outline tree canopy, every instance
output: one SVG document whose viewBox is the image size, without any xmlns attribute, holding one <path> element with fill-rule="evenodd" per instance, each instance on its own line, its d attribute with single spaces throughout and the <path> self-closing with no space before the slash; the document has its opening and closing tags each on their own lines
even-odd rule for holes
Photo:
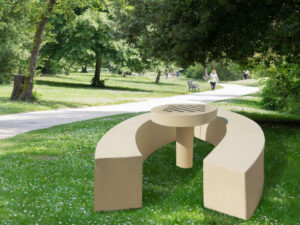
<svg viewBox="0 0 300 225">
<path fill-rule="evenodd" d="M 32 90 L 36 65 L 46 71 L 51 67 L 57 66 L 68 71 L 73 66 L 92 66 L 96 68 L 92 85 L 102 87 L 100 79 L 100 70 L 103 64 L 109 67 L 128 72 L 140 72 L 147 68 L 155 69 L 159 73 L 169 65 L 175 65 L 185 68 L 196 63 L 201 63 L 206 68 L 207 63 L 224 59 L 230 60 L 236 63 L 245 64 L 252 60 L 255 55 L 265 56 L 271 53 L 283 58 L 285 62 L 299 63 L 300 29 L 299 2 L 295 0 L 274 0 L 266 1 L 250 0 L 246 1 L 216 0 L 119 0 L 115 1 L 81 0 L 47 0 L 42 1 L 26 0 L 0 0 L 0 83 L 6 79 L 8 74 L 23 73 L 27 77 L 24 88 L 30 90 L 17 99 L 33 99 Z M 39 52 L 41 53 L 38 61 Z"/>
<path fill-rule="evenodd" d="M 129 39 L 147 49 L 151 56 L 158 58 L 167 58 L 183 66 L 187 66 L 197 62 L 204 63 L 207 58 L 211 60 L 214 59 L 226 58 L 242 62 L 255 53 L 260 52 L 266 52 L 271 48 L 280 54 L 285 54 L 290 56 L 295 59 L 299 57 L 299 48 L 296 47 L 299 42 L 299 7 L 298 1 L 286 1 L 282 0 L 270 1 L 260 1 L 254 0 L 244 1 L 188 0 L 190 1 L 172 0 L 154 0 L 150 1 L 144 0 L 129 0 L 129 5 L 128 10 L 120 10 L 123 16 L 119 20 L 123 23 Z M 279 45 L 282 41 L 285 45 Z"/>
</svg>

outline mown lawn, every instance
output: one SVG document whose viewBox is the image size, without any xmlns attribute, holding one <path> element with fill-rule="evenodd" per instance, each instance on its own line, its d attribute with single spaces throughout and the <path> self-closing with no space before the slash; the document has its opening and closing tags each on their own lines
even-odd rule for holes
<svg viewBox="0 0 300 225">
<path fill-rule="evenodd" d="M 264 86 L 265 80 L 266 79 L 261 78 L 259 79 L 250 79 L 244 80 L 230 81 L 224 82 L 227 83 L 241 85 L 247 86 L 258 87 L 262 88 Z"/>
<path fill-rule="evenodd" d="M 0 224 L 138 224 L 271 224 L 282 224 L 293 225 L 300 224 L 300 132 L 299 119 L 294 116 L 288 117 L 286 113 L 274 118 L 272 112 L 266 110 L 262 117 L 257 117 L 261 112 L 253 103 L 247 102 L 247 98 L 256 96 L 248 96 L 244 103 L 240 99 L 235 102 L 231 100 L 215 103 L 222 107 L 229 108 L 234 105 L 234 110 L 243 113 L 247 112 L 245 108 L 254 110 L 247 115 L 251 118 L 257 119 L 266 136 L 265 157 L 265 182 L 263 196 L 257 209 L 249 220 L 245 221 L 210 210 L 203 207 L 203 199 L 202 162 L 204 158 L 213 148 L 211 144 L 195 139 L 194 158 L 194 167 L 190 169 L 180 169 L 175 166 L 175 142 L 163 147 L 150 156 L 144 163 L 143 175 L 143 208 L 110 212 L 93 212 L 94 154 L 96 145 L 103 134 L 113 126 L 136 114 L 126 114 L 53 127 L 53 128 L 29 132 L 9 139 L 0 141 Z"/>
<path fill-rule="evenodd" d="M 160 84 L 156 85 L 154 84 L 155 78 L 155 74 L 149 74 L 142 76 L 128 76 L 125 78 L 119 75 L 104 73 L 101 74 L 101 79 L 106 79 L 106 88 L 102 89 L 93 88 L 89 86 L 94 73 L 72 73 L 69 75 L 43 76 L 37 78 L 34 90 L 38 95 L 38 103 L 27 103 L 13 102 L 9 101 L 12 89 L 12 84 L 6 85 L 0 85 L 0 115 L 32 111 L 47 110 L 63 108 L 71 108 L 93 106 L 116 104 L 139 101 L 146 100 L 150 98 L 165 97 L 175 95 L 188 93 L 187 79 L 182 76 L 178 79 L 166 79 L 162 75 Z M 197 82 L 200 87 L 200 91 L 205 91 L 210 89 L 208 82 Z"/>
<path fill-rule="evenodd" d="M 273 111 L 262 109 L 260 106 L 261 97 L 259 92 L 252 94 L 222 101 L 212 103 L 224 109 L 230 110 L 244 115 L 251 118 L 256 121 L 263 123 L 290 125 L 300 125 L 300 112 L 297 114 L 293 114 L 282 111 Z"/>
</svg>

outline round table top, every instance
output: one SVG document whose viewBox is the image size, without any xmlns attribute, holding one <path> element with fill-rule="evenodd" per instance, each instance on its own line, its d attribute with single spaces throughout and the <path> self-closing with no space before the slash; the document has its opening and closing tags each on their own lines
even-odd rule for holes
<svg viewBox="0 0 300 225">
<path fill-rule="evenodd" d="M 155 123 L 166 126 L 171 127 L 192 127 L 203 124 L 208 123 L 216 119 L 217 113 L 217 106 L 212 105 L 196 104 L 169 104 L 167 105 L 162 105 L 151 109 L 151 120 Z"/>
</svg>

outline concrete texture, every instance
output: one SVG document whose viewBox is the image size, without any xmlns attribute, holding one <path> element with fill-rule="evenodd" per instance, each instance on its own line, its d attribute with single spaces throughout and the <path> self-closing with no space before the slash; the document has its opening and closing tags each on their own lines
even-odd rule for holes
<svg viewBox="0 0 300 225">
<path fill-rule="evenodd" d="M 223 84 L 223 89 L 219 89 L 214 91 L 209 91 L 176 96 L 164 98 L 159 98 L 141 102 L 105 106 L 80 108 L 33 112 L 16 114 L 12 114 L 0 116 L 0 140 L 33 130 L 48 128 L 57 125 L 64 124 L 96 118 L 101 117 L 125 113 L 149 111 L 153 107 L 165 104 L 190 103 L 195 103 L 200 104 L 237 97 L 258 91 L 259 89 L 255 87 L 248 87 L 239 85 L 227 84 Z"/>
<path fill-rule="evenodd" d="M 264 151 L 265 139 L 263 131 L 258 124 L 248 118 L 236 113 L 219 109 L 218 110 L 218 118 L 214 121 L 208 124 L 200 126 L 195 133 L 195 137 L 209 142 L 216 146 L 205 158 L 203 162 L 203 180 L 204 206 L 217 211 L 243 219 L 249 219 L 258 205 L 263 191 L 264 179 Z"/>
<path fill-rule="evenodd" d="M 218 109 L 217 118 L 212 122 L 198 126 L 188 131 L 193 138 L 193 130 L 195 137 L 212 143 L 215 147 L 205 158 L 203 162 L 203 187 L 204 207 L 243 219 L 249 219 L 259 203 L 263 191 L 264 177 L 264 148 L 265 140 L 263 131 L 255 122 L 239 114 L 224 110 Z M 159 125 L 151 121 L 150 112 L 130 118 L 122 122 L 111 129 L 104 135 L 98 143 L 95 154 L 95 187 L 94 194 L 96 211 L 125 209 L 142 207 L 142 179 L 143 161 L 160 147 L 173 141 L 178 140 L 176 128 Z M 192 166 L 192 158 L 181 159 L 184 168 Z M 178 159 L 186 156 L 179 154 Z"/>
<path fill-rule="evenodd" d="M 176 134 L 176 129 L 159 125 L 154 123 L 150 119 L 150 113 L 146 113 L 126 120 L 115 126 L 106 133 L 97 144 L 95 155 L 95 164 L 94 207 L 95 211 L 117 210 L 121 209 L 136 208 L 142 207 L 142 177 L 143 161 L 157 149 L 175 140 Z"/>
<path fill-rule="evenodd" d="M 172 127 L 176 127 L 176 166 L 183 168 L 191 168 L 193 164 L 193 147 L 194 131 L 194 127 L 198 125 L 206 124 L 215 120 L 217 115 L 217 107 L 213 105 L 195 104 L 169 104 L 152 108 L 150 113 L 152 122 L 163 126 Z"/>
</svg>

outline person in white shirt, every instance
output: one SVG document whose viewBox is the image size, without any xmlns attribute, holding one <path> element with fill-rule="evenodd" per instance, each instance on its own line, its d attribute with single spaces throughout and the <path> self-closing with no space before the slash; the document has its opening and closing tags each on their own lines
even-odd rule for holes
<svg viewBox="0 0 300 225">
<path fill-rule="evenodd" d="M 211 89 L 214 90 L 215 90 L 216 83 L 220 81 L 219 80 L 218 76 L 216 72 L 217 71 L 213 69 L 209 76 L 209 81 L 211 85 Z"/>
<path fill-rule="evenodd" d="M 242 71 L 244 72 L 243 77 L 244 75 L 244 79 L 248 79 L 247 78 L 249 74 L 249 71 L 247 69 L 246 71 Z"/>
</svg>

